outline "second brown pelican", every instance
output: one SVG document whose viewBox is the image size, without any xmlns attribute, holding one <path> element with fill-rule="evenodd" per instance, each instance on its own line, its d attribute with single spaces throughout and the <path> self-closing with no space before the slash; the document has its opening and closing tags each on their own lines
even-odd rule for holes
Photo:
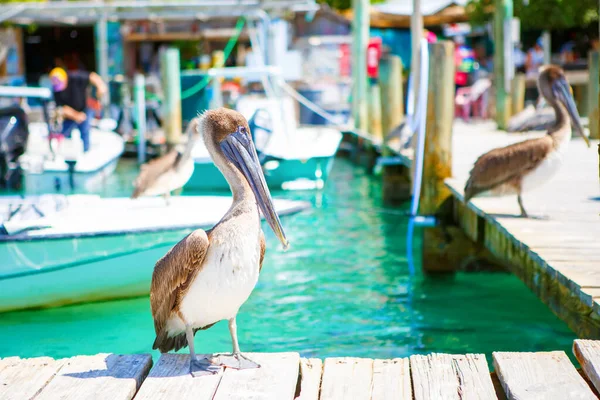
<svg viewBox="0 0 600 400">
<path fill-rule="evenodd" d="M 555 175 L 561 166 L 572 135 L 571 123 L 589 147 L 590 143 L 584 133 L 575 103 L 563 71 L 558 66 L 542 66 L 538 79 L 538 89 L 547 102 L 554 110 L 556 117 L 555 122 L 543 137 L 531 139 L 501 148 L 494 149 L 480 156 L 475 163 L 465 187 L 465 203 L 475 196 L 485 193 L 493 196 L 516 195 L 521 212 L 521 216 L 528 217 L 522 201 L 521 194 L 537 187 L 546 182 Z"/>
<path fill-rule="evenodd" d="M 250 133 L 246 119 L 237 111 L 221 108 L 206 112 L 200 117 L 199 128 L 210 156 L 229 184 L 233 195 L 233 203 L 221 220 L 210 230 L 195 230 L 179 242 L 156 263 L 151 284 L 150 301 L 156 336 L 153 348 L 165 352 L 189 346 L 191 358 L 190 372 L 195 376 L 214 373 L 213 364 L 235 368 L 255 368 L 260 366 L 243 356 L 238 345 L 236 319 L 239 308 L 248 298 L 257 282 L 265 253 L 265 240 L 261 225 L 259 209 L 285 248 L 288 243 L 272 201 Z M 197 331 L 209 328 L 218 322 L 225 319 L 229 321 L 229 328 L 233 346 L 232 354 L 198 360 L 194 350 L 194 336 Z"/>
<path fill-rule="evenodd" d="M 168 153 L 141 166 L 140 172 L 134 183 L 134 191 L 131 197 L 133 199 L 144 196 L 151 196 L 160 195 L 164 196 L 166 202 L 169 204 L 169 197 L 172 191 L 182 188 L 190 178 L 194 171 L 194 162 L 191 156 L 192 150 L 196 141 L 199 137 L 198 126 L 198 122 L 199 118 L 195 118 L 190 121 L 186 132 L 187 142 L 182 153 L 173 147 Z"/>
</svg>

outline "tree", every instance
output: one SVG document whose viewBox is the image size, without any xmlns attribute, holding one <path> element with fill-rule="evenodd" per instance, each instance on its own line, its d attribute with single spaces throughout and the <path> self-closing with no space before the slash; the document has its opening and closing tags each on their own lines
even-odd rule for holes
<svg viewBox="0 0 600 400">
<path fill-rule="evenodd" d="M 526 29 L 560 29 L 586 26 L 591 23 L 598 20 L 598 0 L 514 0 L 513 6 L 514 10 L 514 15 L 520 19 L 522 27 Z M 491 20 L 494 10 L 495 0 L 469 0 L 467 7 L 467 11 L 471 23 L 475 25 L 482 25 Z"/>
</svg>

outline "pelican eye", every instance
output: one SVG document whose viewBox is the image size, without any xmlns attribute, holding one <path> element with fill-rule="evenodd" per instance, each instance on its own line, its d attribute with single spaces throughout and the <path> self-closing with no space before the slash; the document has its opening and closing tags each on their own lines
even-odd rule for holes
<svg viewBox="0 0 600 400">
<path fill-rule="evenodd" d="M 244 134 L 248 133 L 247 132 L 246 128 L 242 126 L 239 128 L 239 131 Z"/>
</svg>

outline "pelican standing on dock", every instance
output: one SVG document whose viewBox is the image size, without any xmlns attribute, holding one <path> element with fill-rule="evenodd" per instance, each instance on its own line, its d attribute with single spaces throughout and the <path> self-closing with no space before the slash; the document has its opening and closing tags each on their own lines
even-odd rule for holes
<svg viewBox="0 0 600 400">
<path fill-rule="evenodd" d="M 538 79 L 538 89 L 547 102 L 554 110 L 556 116 L 555 122 L 543 137 L 531 139 L 501 148 L 494 149 L 480 156 L 475 163 L 465 187 L 465 203 L 475 196 L 485 193 L 493 196 L 516 195 L 521 212 L 521 217 L 529 217 L 523 205 L 521 194 L 537 187 L 551 179 L 561 167 L 572 135 L 571 123 L 589 147 L 590 143 L 584 133 L 576 106 L 570 88 L 563 71 L 559 67 L 551 65 L 541 67 Z"/>
<path fill-rule="evenodd" d="M 191 156 L 192 150 L 196 141 L 200 135 L 198 131 L 198 117 L 191 120 L 186 130 L 187 142 L 182 153 L 173 147 L 168 153 L 141 166 L 141 170 L 134 182 L 134 191 L 131 197 L 133 199 L 144 196 L 148 196 L 163 195 L 168 206 L 170 196 L 172 191 L 182 188 L 188 181 L 193 174 L 194 170 L 194 162 Z"/>
<path fill-rule="evenodd" d="M 191 361 L 190 369 L 193 376 L 213 374 L 216 365 L 240 369 L 260 367 L 241 354 L 237 338 L 236 316 L 240 307 L 248 298 L 257 283 L 265 252 L 265 240 L 261 225 L 259 208 L 285 249 L 288 243 L 271 198 L 251 136 L 247 121 L 241 114 L 233 110 L 220 108 L 206 112 L 200 117 L 198 126 L 206 146 L 214 163 L 225 177 L 233 194 L 233 203 L 221 220 L 209 231 L 195 230 L 178 243 L 156 263 L 152 277 L 150 299 L 156 335 L 153 348 L 165 352 L 189 346 Z M 209 328 L 216 323 L 226 318 L 229 322 L 229 327 L 233 348 L 232 354 L 198 360 L 194 350 L 194 336 L 197 331 Z"/>
</svg>

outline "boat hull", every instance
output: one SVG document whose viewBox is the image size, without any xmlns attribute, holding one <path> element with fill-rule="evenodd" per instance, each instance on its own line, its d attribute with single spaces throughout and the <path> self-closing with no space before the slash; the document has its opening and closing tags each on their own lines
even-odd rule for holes
<svg viewBox="0 0 600 400">
<path fill-rule="evenodd" d="M 268 186 L 273 189 L 307 189 L 322 188 L 327 179 L 334 162 L 334 157 L 315 157 L 307 160 L 291 159 L 280 159 L 272 157 L 267 157 L 263 164 L 263 170 Z M 222 191 L 229 190 L 229 186 L 221 173 L 211 161 L 196 160 L 193 174 L 185 186 L 185 189 L 197 191 L 201 190 L 206 191 Z"/>
<path fill-rule="evenodd" d="M 26 172 L 24 175 L 24 185 L 28 194 L 35 194 L 61 192 L 70 192 L 71 190 L 86 192 L 94 192 L 102 188 L 105 183 L 107 178 L 112 175 L 116 168 L 119 160 L 115 158 L 98 170 L 86 172 L 75 171 L 73 174 L 73 188 L 71 188 L 70 174 L 66 171 L 54 170 L 47 170 L 40 173 Z"/>
<path fill-rule="evenodd" d="M 0 312 L 31 308 L 43 308 L 92 301 L 132 297 L 148 294 L 153 270 L 155 262 L 192 229 L 137 234 L 131 233 L 122 235 L 60 239 L 49 241 L 44 240 L 11 242 L 0 243 L 0 256 L 4 265 L 21 266 L 19 272 L 0 275 Z M 29 270 L 22 270 L 24 265 L 30 266 Z"/>
</svg>

